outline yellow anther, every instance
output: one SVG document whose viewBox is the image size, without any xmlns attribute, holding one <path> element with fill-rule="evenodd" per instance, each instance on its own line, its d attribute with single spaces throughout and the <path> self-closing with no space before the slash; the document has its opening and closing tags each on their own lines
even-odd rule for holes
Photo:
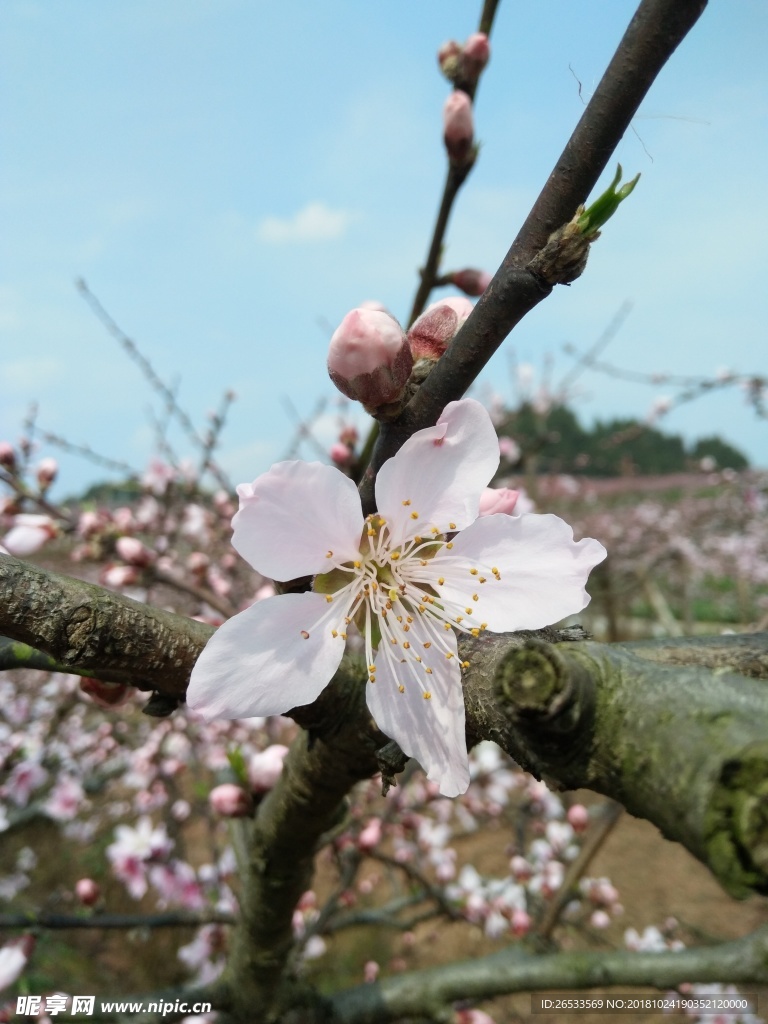
<svg viewBox="0 0 768 1024">
<path fill-rule="evenodd" d="M 449 550 L 453 548 L 453 542 L 450 541 L 446 543 L 446 546 Z"/>
<path fill-rule="evenodd" d="M 400 693 L 404 693 L 405 692 L 405 688 L 404 685 L 400 684 L 398 687 L 398 689 Z"/>
<path fill-rule="evenodd" d="M 410 513 L 410 517 L 414 520 L 418 519 L 420 517 L 419 516 L 418 512 L 414 511 Z"/>
<path fill-rule="evenodd" d="M 452 659 L 455 655 L 451 652 L 446 652 L 445 657 L 448 660 Z"/>
<path fill-rule="evenodd" d="M 371 581 L 371 586 L 374 591 L 378 590 L 378 583 L 375 581 Z"/>
<path fill-rule="evenodd" d="M 473 575 L 478 575 L 478 569 L 474 568 L 473 567 L 470 571 L 470 574 Z"/>
<path fill-rule="evenodd" d="M 345 622 L 346 624 L 350 624 L 352 620 L 351 619 L 349 616 L 345 616 Z"/>
<path fill-rule="evenodd" d="M 396 589 L 390 588 L 388 592 L 388 597 L 390 602 L 393 602 L 397 600 L 399 595 Z"/>
<path fill-rule="evenodd" d="M 340 633 L 341 638 L 345 640 L 347 639 L 347 635 L 345 632 L 341 632 L 343 633 Z"/>
<path fill-rule="evenodd" d="M 410 624 L 412 624 L 414 620 L 413 619 L 411 616 L 406 616 L 406 621 Z"/>
<path fill-rule="evenodd" d="M 473 628 L 470 630 L 471 634 L 475 637 L 478 637 L 481 631 L 477 628 Z"/>
<path fill-rule="evenodd" d="M 333 599 L 333 596 L 331 595 L 325 595 L 326 602 L 328 603 L 332 603 Z"/>
<path fill-rule="evenodd" d="M 309 639 L 310 635 L 306 630 L 302 630 L 301 632 L 301 636 L 305 639 Z"/>
<path fill-rule="evenodd" d="M 473 611 L 474 610 L 470 607 L 465 608 L 466 615 L 471 615 Z"/>
<path fill-rule="evenodd" d="M 361 561 L 357 560 L 356 559 L 353 563 L 354 567 L 358 569 L 361 567 Z"/>
<path fill-rule="evenodd" d="M 369 675 L 369 682 L 371 683 L 375 683 L 376 681 L 375 677 L 371 675 L 370 677 Z"/>
<path fill-rule="evenodd" d="M 422 566 L 426 566 L 428 563 L 429 562 L 425 559 L 420 559 L 420 565 Z"/>
<path fill-rule="evenodd" d="M 410 506 L 411 502 L 410 498 L 402 501 L 402 505 L 405 506 Z"/>
<path fill-rule="evenodd" d="M 333 557 L 333 551 L 329 550 L 326 554 L 326 556 L 325 557 L 329 559 Z"/>
<path fill-rule="evenodd" d="M 371 537 L 375 536 L 375 530 L 371 528 L 367 529 L 367 534 L 370 538 Z"/>
<path fill-rule="evenodd" d="M 479 601 L 479 595 L 477 594 L 473 594 L 472 596 L 472 600 L 475 602 Z"/>
<path fill-rule="evenodd" d="M 428 674 L 433 674 L 433 672 L 432 668 L 428 667 L 424 671 Z"/>
<path fill-rule="evenodd" d="M 391 644 L 396 645 L 397 645 L 398 642 L 396 638 L 395 639 L 394 637 L 390 639 Z"/>
<path fill-rule="evenodd" d="M 421 544 L 422 542 L 422 537 L 418 535 L 415 535 L 413 539 L 416 544 Z"/>
<path fill-rule="evenodd" d="M 415 660 L 420 663 L 422 662 L 422 660 L 421 656 L 417 655 L 415 655 Z"/>
<path fill-rule="evenodd" d="M 480 583 L 483 584 L 487 581 L 485 577 L 480 577 L 479 580 Z"/>
<path fill-rule="evenodd" d="M 376 666 L 372 664 L 368 666 L 369 673 L 375 673 L 376 669 Z"/>
<path fill-rule="evenodd" d="M 457 528 L 455 523 L 451 522 L 450 524 L 449 522 L 449 529 L 452 530 L 456 530 L 456 528 Z"/>
<path fill-rule="evenodd" d="M 390 557 L 391 561 L 395 561 L 399 560 L 400 556 L 400 552 L 394 551 L 390 553 Z"/>
<path fill-rule="evenodd" d="M 463 616 L 457 616 L 455 620 L 454 621 L 458 624 L 462 622 L 463 620 Z"/>
<path fill-rule="evenodd" d="M 498 576 L 499 572 L 498 568 L 494 567 L 493 566 L 491 570 L 493 575 Z"/>
<path fill-rule="evenodd" d="M 438 535 L 440 532 L 438 528 L 433 526 L 430 532 L 434 535 Z"/>
<path fill-rule="evenodd" d="M 470 662 L 468 661 L 463 661 L 461 664 L 461 668 L 467 670 L 470 666 Z"/>
<path fill-rule="evenodd" d="M 406 624 L 406 625 L 403 626 L 404 633 L 410 631 L 410 626 Z"/>
<path fill-rule="evenodd" d="M 410 649 L 410 645 L 411 646 L 409 641 L 404 641 L 403 646 L 404 649 Z"/>
<path fill-rule="evenodd" d="M 443 627 L 445 631 L 451 631 L 451 626 L 450 624 L 446 622 Z"/>
<path fill-rule="evenodd" d="M 395 617 L 399 623 L 402 623 L 403 621 L 403 616 L 401 615 L 399 615 Z"/>
<path fill-rule="evenodd" d="M 427 700 L 431 699 L 431 695 L 432 696 L 430 691 L 426 691 L 423 693 L 423 697 L 426 701 Z"/>
<path fill-rule="evenodd" d="M 444 577 L 439 577 L 437 582 L 438 582 L 439 585 L 443 585 L 445 582 L 445 581 Z"/>
<path fill-rule="evenodd" d="M 431 641 L 428 641 L 423 643 L 423 647 L 426 649 L 428 649 L 431 647 L 432 643 Z"/>
<path fill-rule="evenodd" d="M 378 527 L 382 527 L 386 525 L 386 521 L 384 519 L 380 518 L 378 520 Z"/>
<path fill-rule="evenodd" d="M 338 635 L 338 631 L 334 629 L 334 630 L 331 631 L 332 635 L 332 637 L 337 638 L 339 634 Z"/>
</svg>

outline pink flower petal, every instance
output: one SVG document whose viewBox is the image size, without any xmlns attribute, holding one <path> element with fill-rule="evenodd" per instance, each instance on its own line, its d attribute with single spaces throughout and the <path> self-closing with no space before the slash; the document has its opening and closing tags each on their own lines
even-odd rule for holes
<svg viewBox="0 0 768 1024">
<path fill-rule="evenodd" d="M 407 441 L 396 455 L 381 467 L 376 482 L 377 509 L 399 539 L 427 532 L 430 526 L 436 526 L 442 532 L 464 529 L 477 517 L 481 495 L 499 464 L 498 439 L 486 409 L 473 399 L 448 404 L 436 426 L 418 431 Z M 415 511 L 419 519 L 410 518 Z"/>
<path fill-rule="evenodd" d="M 416 758 L 427 773 L 429 779 L 439 784 L 440 792 L 446 796 L 456 796 L 466 791 L 469 783 L 469 773 L 466 744 L 464 703 L 459 664 L 456 655 L 456 635 L 452 632 L 445 637 L 446 645 L 455 656 L 450 660 L 446 659 L 428 676 L 431 698 L 426 700 L 416 680 L 410 679 L 404 665 L 401 677 L 394 677 L 388 658 L 376 657 L 376 682 L 367 684 L 366 697 L 369 710 L 381 731 L 396 741 L 408 756 Z M 398 686 L 402 683 L 406 689 L 400 694 Z"/>
<path fill-rule="evenodd" d="M 344 652 L 345 642 L 341 635 L 333 639 L 329 622 L 318 625 L 330 608 L 323 595 L 311 593 L 281 595 L 258 602 L 224 623 L 211 638 L 193 669 L 187 693 L 187 704 L 206 718 L 240 718 L 280 714 L 293 707 L 312 703 L 336 672 Z M 340 616 L 342 623 L 345 611 L 340 602 L 338 609 L 334 606 L 335 622 Z"/>
<path fill-rule="evenodd" d="M 476 614 L 492 631 L 503 632 L 520 629 L 533 629 L 552 624 L 583 609 L 590 600 L 584 586 L 591 569 L 606 557 L 603 545 L 589 537 L 574 543 L 572 527 L 554 515 L 527 514 L 517 517 L 494 515 L 479 519 L 456 538 L 450 556 L 465 559 L 486 578 L 486 583 L 475 585 L 479 599 L 475 605 Z M 460 602 L 466 599 L 467 587 L 460 589 L 449 580 L 440 595 Z M 433 563 L 437 571 L 441 559 L 450 557 L 442 554 L 436 557 Z M 495 580 L 490 571 L 499 568 L 501 580 Z"/>
<path fill-rule="evenodd" d="M 257 571 L 270 578 L 283 581 L 328 570 L 334 566 L 358 557 L 358 546 L 363 527 L 360 500 L 354 483 L 333 467 L 321 463 L 279 462 L 251 484 L 239 486 L 240 509 L 233 519 L 233 546 Z M 330 550 L 334 553 L 331 559 L 326 556 Z"/>
</svg>

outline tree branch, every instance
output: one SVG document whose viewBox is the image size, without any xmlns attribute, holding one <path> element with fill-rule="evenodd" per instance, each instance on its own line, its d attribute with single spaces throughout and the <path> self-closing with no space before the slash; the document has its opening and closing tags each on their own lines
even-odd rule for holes
<svg viewBox="0 0 768 1024">
<path fill-rule="evenodd" d="M 93 584 L 51 572 L 10 556 L 0 555 L 0 633 L 49 654 L 63 671 L 74 670 L 81 674 L 88 670 L 95 676 L 108 669 L 112 681 L 127 681 L 141 689 L 157 689 L 170 696 L 183 698 L 190 672 L 213 630 L 210 626 L 163 610 L 142 604 Z"/>
<path fill-rule="evenodd" d="M 496 650 L 495 691 L 519 737 L 508 751 L 537 776 L 550 778 L 566 788 L 587 788 L 614 797 L 632 813 L 655 823 L 666 837 L 681 843 L 710 869 L 730 895 L 742 898 L 753 892 L 768 893 L 768 828 L 766 824 L 768 747 L 765 737 L 766 700 L 763 682 L 698 667 L 659 667 L 618 648 L 591 643 L 551 646 L 534 640 L 505 652 L 503 639 Z"/>
<path fill-rule="evenodd" d="M 196 927 L 208 924 L 235 924 L 236 917 L 229 913 L 212 910 L 203 912 L 185 911 L 173 911 L 151 914 L 88 913 L 66 914 L 44 911 L 25 913 L 0 913 L 0 930 L 35 929 L 60 930 L 128 930 L 138 928 L 154 929 L 161 928 Z"/>
<path fill-rule="evenodd" d="M 707 0 L 642 0 L 617 50 L 549 178 L 493 280 L 448 349 L 397 422 L 382 425 L 372 462 L 365 474 L 361 490 L 365 512 L 373 511 L 373 485 L 378 468 L 417 430 L 434 424 L 447 403 L 460 398 L 516 324 L 552 290 L 526 268 L 535 255 L 542 249 L 551 233 L 568 222 L 591 192 L 658 73 L 703 12 Z"/>
<path fill-rule="evenodd" d="M 736 984 L 765 984 L 768 980 L 768 928 L 762 928 L 742 939 L 713 946 L 670 952 L 572 952 L 541 955 L 530 954 L 518 946 L 481 958 L 391 977 L 377 983 L 358 986 L 331 997 L 324 1008 L 333 1024 L 385 1024 L 405 1018 L 445 1019 L 445 1011 L 458 1000 L 484 1000 L 515 993 L 630 986 L 651 986 L 662 991 L 674 988 L 684 982 L 716 982 Z M 329 1020 L 318 1015 L 310 1021 Z"/>
</svg>

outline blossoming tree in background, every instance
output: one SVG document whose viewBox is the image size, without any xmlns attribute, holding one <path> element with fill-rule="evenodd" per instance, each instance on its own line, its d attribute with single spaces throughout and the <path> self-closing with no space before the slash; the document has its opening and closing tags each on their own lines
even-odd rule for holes
<svg viewBox="0 0 768 1024">
<path fill-rule="evenodd" d="M 675 992 L 695 1017 L 698 997 L 719 998 L 733 1020 L 751 1018 L 733 984 L 766 984 L 766 928 L 737 941 L 686 948 L 677 922 L 626 930 L 626 949 L 572 953 L 564 947 L 576 933 L 600 934 L 621 913 L 620 894 L 608 878 L 589 876 L 589 862 L 625 807 L 689 850 L 734 897 L 768 891 L 765 822 L 766 634 L 637 643 L 593 643 L 580 625 L 561 623 L 586 608 L 588 575 L 603 599 L 612 578 L 635 571 L 662 612 L 641 529 L 614 532 L 596 513 L 589 529 L 534 510 L 518 490 L 488 489 L 515 440 L 497 435 L 487 410 L 464 394 L 495 350 L 532 307 L 583 273 L 590 245 L 637 183 L 620 179 L 588 206 L 588 196 L 659 70 L 701 14 L 701 0 L 643 0 L 596 92 L 497 274 L 440 270 L 440 255 L 450 207 L 476 161 L 473 101 L 488 49 L 496 3 L 486 0 L 477 34 L 441 47 L 438 62 L 453 88 L 443 111 L 448 174 L 443 202 L 406 329 L 387 310 L 362 307 L 349 313 L 332 338 L 327 364 L 333 382 L 376 421 L 365 440 L 346 424 L 330 454 L 336 466 L 287 460 L 233 492 L 213 457 L 223 412 L 204 436 L 184 421 L 202 456 L 195 467 L 158 462 L 134 489 L 132 502 L 67 510 L 48 499 L 57 468 L 49 457 L 34 465 L 32 444 L 0 443 L 1 477 L 6 486 L 0 559 L 0 666 L 21 670 L 2 682 L 2 818 L 12 857 L 0 882 L 10 906 L 0 925 L 19 934 L 0 947 L 0 980 L 21 1012 L 78 1020 L 70 977 L 57 969 L 55 936 L 69 929 L 183 935 L 172 977 L 151 988 L 152 957 L 125 954 L 126 989 L 97 997 L 97 1019 L 125 1018 L 105 1004 L 134 991 L 171 1006 L 136 1018 L 362 1024 L 418 1019 L 473 1024 L 514 1018 L 504 999 L 514 993 L 644 985 Z M 24 838 L 44 817 L 82 855 L 84 868 L 38 908 L 23 904 L 48 849 Z M 446 921 L 501 943 L 494 953 L 422 967 L 415 951 Z M 508 825 L 499 872 L 482 872 L 461 854 L 461 834 L 498 836 L 499 821 Z M 756 487 L 745 539 L 720 552 L 754 564 L 765 557 L 759 532 L 761 494 Z M 337 956 L 344 936 L 372 928 L 371 951 L 354 977 L 345 977 Z M 26 559 L 57 551 L 76 563 L 78 576 L 61 575 Z M 589 809 L 552 791 L 581 788 L 610 798 Z M 690 539 L 677 547 L 690 564 L 717 553 Z M 427 305 L 433 288 L 450 283 L 478 301 L 453 297 Z M 384 933 L 395 936 L 385 957 L 374 948 Z M 126 713 L 141 700 L 146 716 L 137 721 Z"/>
</svg>

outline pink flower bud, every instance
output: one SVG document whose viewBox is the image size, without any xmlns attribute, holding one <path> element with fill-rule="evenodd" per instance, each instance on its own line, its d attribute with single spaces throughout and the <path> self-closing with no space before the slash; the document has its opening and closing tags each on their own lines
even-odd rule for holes
<svg viewBox="0 0 768 1024">
<path fill-rule="evenodd" d="M 483 294 L 492 280 L 492 275 L 487 272 L 472 268 L 467 268 L 450 274 L 450 279 L 453 284 L 467 295 L 477 297 Z"/>
<path fill-rule="evenodd" d="M 132 690 L 127 684 L 108 682 L 89 677 L 84 677 L 80 680 L 79 687 L 81 691 L 89 696 L 99 706 L 104 708 L 120 706 L 129 700 Z"/>
<path fill-rule="evenodd" d="M 405 335 L 396 320 L 384 311 L 357 309 L 348 313 L 332 337 L 328 357 L 328 371 L 336 387 L 348 397 L 361 402 L 366 409 L 374 410 L 399 398 L 412 370 L 412 356 Z"/>
<path fill-rule="evenodd" d="M 58 473 L 58 464 L 56 460 L 50 456 L 41 460 L 37 468 L 36 473 L 38 484 L 41 490 L 47 489 L 54 481 Z"/>
<path fill-rule="evenodd" d="M 16 455 L 13 446 L 8 442 L 4 441 L 0 441 L 0 465 L 12 471 L 16 465 Z"/>
<path fill-rule="evenodd" d="M 461 72 L 465 81 L 475 83 L 490 59 L 490 47 L 488 38 L 485 33 L 472 33 L 465 42 L 461 58 Z"/>
<path fill-rule="evenodd" d="M 78 899 L 84 906 L 93 906 L 98 900 L 100 896 L 100 888 L 97 882 L 89 878 L 83 878 L 78 880 L 75 886 L 75 892 Z"/>
<path fill-rule="evenodd" d="M 143 568 L 151 564 L 155 557 L 154 553 L 136 538 L 123 536 L 116 541 L 115 547 L 116 551 L 120 558 L 130 565 Z"/>
<path fill-rule="evenodd" d="M 47 516 L 29 513 L 22 513 L 14 516 L 12 528 L 2 540 L 3 545 L 10 554 L 20 558 L 25 558 L 41 549 L 48 541 L 57 535 L 57 527 L 53 520 Z"/>
<path fill-rule="evenodd" d="M 575 832 L 579 833 L 585 831 L 589 824 L 590 818 L 588 809 L 580 804 L 574 804 L 567 810 L 567 820 Z"/>
<path fill-rule="evenodd" d="M 241 787 L 234 784 L 225 783 L 212 789 L 209 795 L 209 803 L 214 812 L 223 817 L 235 818 L 249 816 L 253 810 L 253 800 L 250 793 Z"/>
<path fill-rule="evenodd" d="M 282 771 L 284 759 L 288 752 L 288 748 L 279 744 L 274 744 L 259 753 L 252 756 L 248 769 L 248 777 L 252 790 L 257 793 L 267 792 L 273 788 Z"/>
<path fill-rule="evenodd" d="M 339 436 L 339 442 L 351 448 L 354 448 L 358 441 L 359 435 L 357 428 L 352 425 L 347 425 L 341 429 Z"/>
<path fill-rule="evenodd" d="M 448 97 L 445 103 L 443 112 L 444 140 L 450 163 L 460 166 L 467 164 L 473 144 L 474 132 L 472 102 L 467 94 L 461 90 L 454 90 Z"/>
<path fill-rule="evenodd" d="M 415 322 L 407 334 L 414 360 L 423 359 L 437 360 L 442 356 L 450 342 L 473 309 L 473 305 L 467 299 L 460 297 L 452 297 L 432 303 Z"/>
<path fill-rule="evenodd" d="M 337 442 L 332 445 L 329 451 L 330 458 L 336 465 L 343 466 L 350 462 L 351 452 L 347 445 Z"/>
<path fill-rule="evenodd" d="M 600 929 L 604 929 L 610 926 L 611 920 L 609 915 L 603 910 L 595 910 L 590 917 L 590 924 L 595 928 Z"/>
<path fill-rule="evenodd" d="M 135 566 L 107 565 L 100 575 L 100 582 L 106 586 L 114 588 L 120 588 L 133 585 L 138 581 L 138 572 Z"/>
<path fill-rule="evenodd" d="M 456 40 L 449 40 L 441 45 L 438 51 L 437 57 L 440 68 L 444 76 L 450 81 L 454 81 L 460 72 L 462 51 L 461 45 Z"/>
<path fill-rule="evenodd" d="M 358 837 L 358 848 L 364 852 L 368 852 L 373 849 L 379 844 L 382 834 L 382 826 L 381 819 L 376 817 L 371 820 L 360 833 Z"/>
<path fill-rule="evenodd" d="M 528 913 L 522 909 L 517 908 L 513 909 L 510 922 L 512 930 L 515 935 L 520 937 L 525 935 L 529 931 L 532 922 Z"/>
<path fill-rule="evenodd" d="M 210 559 L 208 555 L 203 552 L 197 551 L 193 551 L 187 556 L 186 565 L 189 571 L 196 575 L 203 575 L 210 565 Z"/>
<path fill-rule="evenodd" d="M 518 491 L 507 488 L 485 488 L 480 498 L 479 517 L 497 514 L 503 514 L 512 515 L 514 511 L 519 495 Z"/>
<path fill-rule="evenodd" d="M 370 984 L 374 983 L 377 979 L 380 969 L 380 965 L 376 962 L 371 960 L 366 962 L 364 966 L 364 982 Z"/>
</svg>

